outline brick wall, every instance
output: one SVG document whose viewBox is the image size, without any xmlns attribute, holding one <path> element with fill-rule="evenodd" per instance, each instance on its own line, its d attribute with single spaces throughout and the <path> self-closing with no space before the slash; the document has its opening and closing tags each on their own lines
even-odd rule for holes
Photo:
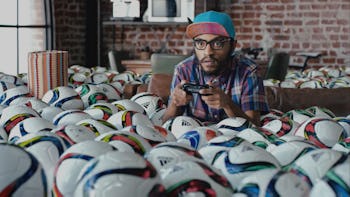
<svg viewBox="0 0 350 197">
<path fill-rule="evenodd" d="M 69 50 L 69 64 L 79 64 L 84 65 L 85 61 L 85 29 L 86 17 L 85 0 L 61 0 L 57 1 L 54 1 L 55 29 L 55 36 L 56 38 L 55 49 L 64 50 Z"/>
<path fill-rule="evenodd" d="M 270 48 L 275 48 L 281 51 L 285 51 L 293 55 L 297 52 L 302 51 L 315 51 L 323 53 L 323 57 L 318 61 L 310 62 L 314 65 L 345 65 L 350 66 L 350 0 L 235 0 L 231 1 L 225 0 L 221 0 L 220 9 L 226 12 L 232 16 L 237 31 L 238 47 L 264 47 L 264 52 L 261 57 L 266 59 L 266 51 Z M 103 26 L 103 36 L 102 65 L 108 65 L 107 52 L 114 47 L 118 50 L 129 50 L 136 59 L 143 46 L 148 45 L 155 51 L 160 49 L 164 43 L 168 51 L 175 53 L 186 54 L 191 53 L 191 41 L 185 35 L 185 26 L 180 26 L 176 28 L 172 26 L 156 27 L 144 26 L 123 26 L 124 30 L 122 35 L 120 26 L 115 26 L 115 32 L 111 25 Z M 56 21 L 56 28 L 57 48 L 62 49 L 69 49 L 70 53 L 70 63 L 77 63 L 84 62 L 84 18 L 85 16 L 83 0 L 64 0 L 60 1 L 55 1 Z M 112 3 L 108 0 L 101 0 L 103 19 L 106 20 L 112 15 Z M 292 61 L 300 63 L 301 59 L 294 57 Z M 115 43 L 113 43 L 113 33 L 115 37 Z"/>
</svg>

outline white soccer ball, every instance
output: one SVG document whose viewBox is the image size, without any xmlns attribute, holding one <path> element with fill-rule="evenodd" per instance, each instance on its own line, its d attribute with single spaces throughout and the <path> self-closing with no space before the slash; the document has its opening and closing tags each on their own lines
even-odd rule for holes
<svg viewBox="0 0 350 197">
<path fill-rule="evenodd" d="M 95 103 L 83 111 L 88 114 L 95 119 L 101 119 L 106 120 L 111 116 L 119 111 L 117 107 L 114 105 L 110 103 Z"/>
<path fill-rule="evenodd" d="M 137 134 L 145 139 L 151 146 L 155 146 L 160 143 L 165 142 L 167 141 L 165 137 L 157 130 L 152 126 L 154 125 L 138 124 L 134 124 L 128 129 L 127 129 L 129 132 Z"/>
<path fill-rule="evenodd" d="M 336 118 L 332 118 L 336 121 L 342 126 L 343 126 L 344 129 L 347 137 L 350 137 L 350 118 L 342 117 L 334 117 Z"/>
<path fill-rule="evenodd" d="M 298 127 L 300 124 L 288 117 L 281 117 L 283 118 L 276 119 L 271 121 L 263 126 L 262 128 L 266 129 L 270 131 L 279 137 L 286 135 L 293 135 L 295 131 Z"/>
<path fill-rule="evenodd" d="M 52 121 L 54 125 L 58 126 L 62 126 L 71 124 L 75 124 L 80 121 L 86 119 L 92 118 L 90 115 L 81 110 L 73 109 L 71 110 L 66 110 L 55 115 Z"/>
<path fill-rule="evenodd" d="M 47 196 L 47 183 L 46 176 L 41 163 L 30 153 L 21 148 L 17 146 L 4 143 L 0 143 L 0 158 L 2 158 L 0 164 L 0 193 L 6 196 L 28 196 L 43 197 Z"/>
<path fill-rule="evenodd" d="M 165 169 L 173 165 L 182 161 L 191 160 L 203 160 L 200 154 L 194 149 L 192 147 L 185 144 L 182 144 L 174 142 L 166 142 L 158 144 L 154 147 L 148 152 L 146 153 L 145 158 L 150 162 L 151 162 L 156 169 L 161 172 Z"/>
<path fill-rule="evenodd" d="M 159 109 L 165 109 L 166 107 L 165 103 L 164 102 L 161 97 L 158 96 L 149 92 L 143 92 L 136 94 L 129 99 L 137 103 L 142 106 L 145 110 L 148 116 L 149 116 Z"/>
<path fill-rule="evenodd" d="M 210 166 L 203 162 L 197 161 L 182 161 L 172 166 L 167 169 L 162 173 L 162 177 L 163 183 L 166 189 L 166 196 L 232 196 L 234 191 L 232 187 L 226 177 L 221 174 L 218 170 Z"/>
<path fill-rule="evenodd" d="M 264 170 L 260 170 L 244 178 L 240 183 L 238 187 L 238 192 L 243 193 L 248 195 L 246 196 L 290 196 L 301 197 L 308 196 L 311 189 L 307 182 L 302 179 L 296 175 L 292 173 L 279 170 L 275 169 L 268 169 Z"/>
<path fill-rule="evenodd" d="M 30 97 L 30 94 L 27 86 L 23 85 L 21 85 L 10 89 L 8 89 L 1 94 L 0 97 L 0 104 L 10 106 L 8 105 L 12 105 L 11 104 L 16 102 L 16 100 L 23 98 Z"/>
<path fill-rule="evenodd" d="M 87 76 L 83 73 L 70 73 L 68 76 L 68 86 L 74 88 L 75 88 L 83 84 L 87 78 Z"/>
<path fill-rule="evenodd" d="M 305 110 L 301 109 L 295 109 L 291 110 L 285 113 L 282 117 L 288 117 L 295 121 L 296 122 L 300 124 L 314 116 L 313 114 Z"/>
<path fill-rule="evenodd" d="M 305 140 L 303 141 L 291 141 L 283 143 L 277 146 L 269 152 L 279 161 L 279 162 L 282 168 L 286 170 L 293 164 L 293 162 L 303 155 L 313 150 L 318 149 L 318 147 L 312 143 Z"/>
<path fill-rule="evenodd" d="M 89 106 L 94 104 L 96 103 L 100 103 L 100 102 L 104 103 L 108 101 L 107 95 L 96 85 L 92 84 L 83 84 L 74 89 L 79 95 L 84 104 L 84 109 L 88 108 Z"/>
<path fill-rule="evenodd" d="M 195 149 L 198 150 L 202 147 L 206 145 L 207 145 L 208 141 L 220 135 L 222 135 L 220 131 L 217 128 L 205 126 L 201 126 L 186 132 L 176 140 L 178 141 L 176 142 L 188 144 L 189 145 Z"/>
<path fill-rule="evenodd" d="M 232 147 L 236 146 L 245 141 L 243 138 L 241 138 L 234 136 L 230 136 L 222 135 L 216 137 L 212 139 L 204 146 L 198 150 L 198 151 L 203 158 L 208 164 L 212 165 L 218 156 L 225 152 L 229 151 Z"/>
<path fill-rule="evenodd" d="M 117 107 L 119 111 L 127 110 L 134 111 L 144 114 L 146 114 L 146 112 L 144 108 L 142 106 L 135 102 L 128 99 L 121 99 L 123 100 L 118 100 L 111 103 Z"/>
<path fill-rule="evenodd" d="M 334 150 L 335 150 L 346 153 L 350 153 L 350 137 L 346 137 L 348 138 L 345 138 L 336 143 L 332 148 Z"/>
<path fill-rule="evenodd" d="M 8 140 L 8 135 L 4 129 L 2 128 L 4 127 L 0 127 L 0 143 L 5 142 L 9 141 Z"/>
<path fill-rule="evenodd" d="M 78 179 L 78 183 L 74 193 L 74 197 L 97 196 L 111 197 L 118 196 L 131 196 L 135 197 L 148 196 L 160 196 L 164 195 L 164 188 L 161 182 L 161 178 L 155 168 L 141 156 L 135 153 L 114 151 L 104 154 L 88 162 L 82 170 Z"/>
<path fill-rule="evenodd" d="M 147 140 L 137 134 L 122 130 L 115 130 L 117 131 L 112 131 L 105 133 L 104 133 L 94 139 L 97 141 L 100 141 L 108 143 L 114 147 L 119 151 L 124 152 L 131 152 L 139 154 L 143 156 L 146 152 L 150 151 L 152 147 L 151 146 Z"/>
<path fill-rule="evenodd" d="M 53 122 L 53 118 L 58 114 L 64 111 L 63 109 L 58 107 L 53 106 L 50 106 L 46 107 L 38 111 L 38 112 L 42 118 L 43 118 L 51 122 Z"/>
<path fill-rule="evenodd" d="M 229 118 L 226 118 L 217 123 L 216 126 L 220 132 L 221 132 L 225 135 L 231 135 L 231 136 L 235 135 L 244 129 L 252 127 L 253 125 L 251 122 L 244 118 L 240 117 L 233 117 Z"/>
<path fill-rule="evenodd" d="M 189 131 L 200 126 L 203 126 L 203 123 L 197 119 L 193 117 L 182 115 L 184 116 L 177 116 L 174 118 L 170 119 L 163 123 L 162 127 L 166 128 L 167 129 L 173 133 L 177 140 L 181 135 L 182 135 L 188 131 Z"/>
<path fill-rule="evenodd" d="M 108 122 L 104 120 L 97 120 L 90 118 L 86 119 L 84 119 L 77 122 L 76 125 L 80 125 L 85 127 L 91 130 L 91 132 L 95 133 L 96 136 L 98 136 L 103 133 L 110 132 L 108 131 L 116 130 L 116 129 L 113 125 Z"/>
<path fill-rule="evenodd" d="M 39 99 L 35 97 L 29 97 L 27 101 L 23 103 L 21 103 L 21 104 L 29 107 L 33 109 L 37 112 L 38 112 L 45 108 L 49 106 L 48 104 Z"/>
<path fill-rule="evenodd" d="M 87 140 L 89 141 L 84 141 L 73 145 L 64 152 L 57 163 L 54 175 L 53 196 L 73 196 L 75 188 L 76 188 L 78 175 L 85 164 L 92 159 L 109 151 L 114 151 L 115 149 L 110 145 L 106 143 L 92 140 Z"/>
<path fill-rule="evenodd" d="M 213 166 L 221 170 L 221 171 L 227 178 L 230 182 L 233 187 L 237 187 L 242 179 L 247 176 L 258 170 L 271 169 L 280 169 L 280 165 L 277 159 L 273 155 L 262 148 L 253 145 L 248 142 L 244 141 L 237 145 L 233 147 L 228 151 L 223 153 L 217 158 L 213 164 Z"/>
<path fill-rule="evenodd" d="M 50 122 L 40 117 L 30 117 L 32 118 L 28 118 L 20 122 L 14 127 L 11 130 L 9 134 L 8 141 L 13 143 L 15 142 L 24 136 L 30 133 L 35 133 L 41 131 L 45 131 L 49 132 L 56 127 Z"/>
<path fill-rule="evenodd" d="M 309 185 L 313 185 L 319 181 L 334 165 L 341 161 L 346 159 L 347 157 L 346 155 L 340 152 L 330 149 L 317 149 L 309 152 L 298 158 L 291 166 L 290 171 L 296 174 L 301 177 L 305 180 L 308 181 Z"/>
<path fill-rule="evenodd" d="M 313 106 L 311 107 L 310 107 L 306 109 L 305 110 L 312 113 L 315 117 L 328 118 L 334 118 L 335 116 L 335 114 L 330 110 L 324 107 L 317 106 Z"/>
<path fill-rule="evenodd" d="M 158 125 L 154 125 L 154 129 L 162 135 L 166 140 L 167 141 L 176 141 L 176 137 L 171 133 L 172 132 L 163 127 Z"/>
<path fill-rule="evenodd" d="M 104 83 L 102 83 L 97 85 L 102 91 L 107 96 L 108 102 L 113 102 L 119 100 L 121 100 L 122 96 L 122 92 L 116 87 L 110 84 Z"/>
<path fill-rule="evenodd" d="M 16 87 L 16 85 L 12 83 L 4 81 L 0 81 L 0 95 L 2 95 L 6 90 Z"/>
<path fill-rule="evenodd" d="M 236 136 L 244 139 L 254 145 L 265 149 L 270 145 L 276 143 L 277 140 L 278 142 L 278 137 L 273 133 L 271 131 L 260 127 L 261 128 L 255 127 L 250 127 L 252 128 L 247 128 L 238 133 Z"/>
<path fill-rule="evenodd" d="M 163 122 L 162 118 L 166 111 L 166 108 L 160 108 L 158 109 L 152 113 L 148 115 L 149 119 L 151 120 L 154 125 L 159 125 L 160 127 L 163 123 Z"/>
<path fill-rule="evenodd" d="M 82 110 L 84 107 L 83 101 L 79 95 L 73 88 L 65 86 L 60 86 L 53 89 L 49 90 L 43 95 L 42 100 L 43 101 L 51 106 L 53 106 L 61 108 L 64 110 L 78 109 Z"/>
<path fill-rule="evenodd" d="M 64 140 L 67 147 L 69 147 L 77 143 L 78 143 L 89 140 L 94 140 L 96 136 L 96 134 L 89 129 L 84 126 L 79 125 L 75 125 L 69 124 L 71 125 L 60 126 L 53 129 L 51 131 L 60 137 Z"/>
<path fill-rule="evenodd" d="M 93 73 L 86 78 L 85 83 L 98 84 L 107 83 L 109 80 L 108 75 L 107 77 L 106 73 L 102 72 L 95 72 Z"/>
<path fill-rule="evenodd" d="M 349 190 L 350 186 L 350 157 L 348 156 L 346 160 L 336 165 L 329 170 L 322 178 L 322 180 L 318 181 L 313 187 L 310 194 L 311 197 L 326 196 L 348 196 L 350 192 Z"/>
<path fill-rule="evenodd" d="M 47 177 L 49 193 L 53 185 L 53 176 L 55 168 L 60 156 L 67 148 L 64 141 L 57 135 L 50 132 L 44 131 L 42 132 L 30 133 L 18 139 L 15 144 L 23 148 L 34 155 L 42 165 L 45 171 L 46 177 Z"/>
<path fill-rule="evenodd" d="M 116 113 L 109 117 L 107 121 L 118 129 L 122 129 L 129 126 L 136 125 L 144 125 L 153 126 L 153 124 L 146 115 L 139 112 L 127 110 L 123 110 Z"/>
<path fill-rule="evenodd" d="M 321 148 L 330 148 L 334 145 L 340 140 L 344 138 L 346 134 L 344 128 L 337 122 L 332 119 L 328 118 L 324 118 L 314 117 L 315 118 L 310 118 L 310 119 L 301 124 L 295 132 L 294 135 L 303 137 L 306 139 L 311 141 Z"/>
<path fill-rule="evenodd" d="M 36 111 L 29 107 L 25 106 L 18 105 L 15 105 L 4 108 L 2 111 L 2 114 L 0 118 L 0 125 L 4 128 L 7 133 L 8 134 L 9 134 L 11 129 L 14 127 L 20 122 L 28 118 L 35 117 L 39 117 L 39 115 Z"/>
</svg>

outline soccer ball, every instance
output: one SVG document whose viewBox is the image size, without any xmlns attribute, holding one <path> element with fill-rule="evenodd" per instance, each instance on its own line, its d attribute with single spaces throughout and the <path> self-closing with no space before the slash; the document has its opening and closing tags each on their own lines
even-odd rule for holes
<svg viewBox="0 0 350 197">
<path fill-rule="evenodd" d="M 6 82 L 11 83 L 17 86 L 22 85 L 24 85 L 24 82 L 21 80 L 22 79 L 14 75 L 6 74 L 5 75 L 4 73 L 0 75 L 0 81 L 2 81 Z"/>
<path fill-rule="evenodd" d="M 334 117 L 336 118 L 332 118 L 336 121 L 342 126 L 343 126 L 344 129 L 347 137 L 350 137 L 350 118 L 342 117 Z"/>
<path fill-rule="evenodd" d="M 108 101 L 107 95 L 96 85 L 92 84 L 83 84 L 74 89 L 78 93 L 82 100 L 84 105 L 84 109 L 85 109 L 91 105 L 96 103 L 100 103 L 100 102 L 104 103 Z"/>
<path fill-rule="evenodd" d="M 145 110 L 148 116 L 149 116 L 159 109 L 163 109 L 167 107 L 161 97 L 158 96 L 149 92 L 142 92 L 137 94 L 136 94 L 132 97 L 129 99 L 137 103 L 142 106 Z"/>
<path fill-rule="evenodd" d="M 44 108 L 48 107 L 49 105 L 41 100 L 35 97 L 30 97 L 26 102 L 22 103 L 21 104 L 29 107 L 33 109 L 37 112 L 41 111 Z"/>
<path fill-rule="evenodd" d="M 43 101 L 51 106 L 62 108 L 64 110 L 78 109 L 82 110 L 84 107 L 83 101 L 82 101 L 80 96 L 79 95 L 73 88 L 65 86 L 60 86 L 53 89 L 49 90 L 43 95 L 42 100 Z"/>
<path fill-rule="evenodd" d="M 0 128 L 0 143 L 5 142 L 9 141 L 8 140 L 8 135 L 5 130 L 1 127 Z"/>
<path fill-rule="evenodd" d="M 8 105 L 12 105 L 10 104 L 17 102 L 15 101 L 24 97 L 29 97 L 30 95 L 29 91 L 27 87 L 28 86 L 21 85 L 10 89 L 8 89 L 1 94 L 0 97 L 0 104 L 10 106 Z"/>
<path fill-rule="evenodd" d="M 210 127 L 205 126 L 201 126 L 186 132 L 187 133 L 185 133 L 177 139 L 177 142 L 187 144 L 194 148 L 194 149 L 199 150 L 199 149 L 207 144 L 209 140 L 213 139 L 213 138 L 218 136 L 222 134 L 221 133 L 218 129 Z"/>
<path fill-rule="evenodd" d="M 204 146 L 198 150 L 198 151 L 203 158 L 208 164 L 213 165 L 214 161 L 223 153 L 228 151 L 233 147 L 238 145 L 244 141 L 246 141 L 242 138 L 241 138 L 234 136 L 230 136 L 222 135 L 214 138 L 208 141 L 207 145 Z"/>
<path fill-rule="evenodd" d="M 58 162 L 57 162 L 54 174 L 53 189 L 53 196 L 73 196 L 76 186 L 76 182 L 79 174 L 81 170 L 86 163 L 92 159 L 109 151 L 115 150 L 115 148 L 107 143 L 91 140 L 87 140 L 89 141 L 84 141 L 73 145 L 66 150 L 61 156 Z"/>
<path fill-rule="evenodd" d="M 120 73 L 114 76 L 111 80 L 112 82 L 117 81 L 122 81 L 124 83 L 131 82 L 135 80 L 135 73 L 133 73 L 129 71 L 124 71 L 126 72 Z"/>
<path fill-rule="evenodd" d="M 345 161 L 348 156 L 340 152 L 330 149 L 318 149 L 308 152 L 299 158 L 290 166 L 290 171 L 296 174 L 301 177 L 309 183 L 309 185 L 313 185 L 323 177 L 332 167 L 340 162 Z"/>
<path fill-rule="evenodd" d="M 149 119 L 151 120 L 154 125 L 159 125 L 159 126 L 163 124 L 163 122 L 162 118 L 165 112 L 166 112 L 166 108 L 159 108 L 152 113 L 148 115 Z"/>
<path fill-rule="evenodd" d="M 280 162 L 282 168 L 286 170 L 293 164 L 293 162 L 303 155 L 313 150 L 318 149 L 318 147 L 311 143 L 305 140 L 303 141 L 292 141 L 286 142 L 277 146 L 269 152 Z"/>
<path fill-rule="evenodd" d="M 254 145 L 265 149 L 270 145 L 275 143 L 278 142 L 278 137 L 269 130 L 262 128 L 254 127 L 250 127 L 252 128 L 247 128 L 238 133 L 236 136 L 244 139 Z"/>
<path fill-rule="evenodd" d="M 82 120 L 91 118 L 91 116 L 83 111 L 81 110 L 71 109 L 73 110 L 66 110 L 62 112 L 61 112 L 54 116 L 52 123 L 57 126 L 62 126 L 70 124 L 75 124 L 80 121 Z"/>
<path fill-rule="evenodd" d="M 332 148 L 334 150 L 340 151 L 346 153 L 350 153 L 350 137 L 346 137 L 348 138 L 345 138 L 336 143 Z"/>
<path fill-rule="evenodd" d="M 118 129 L 122 129 L 129 126 L 136 125 L 141 124 L 139 125 L 144 125 L 153 126 L 153 124 L 146 115 L 135 111 L 125 110 L 121 111 L 120 111 L 112 115 L 107 121 Z"/>
<path fill-rule="evenodd" d="M 127 110 L 134 111 L 144 114 L 146 114 L 146 112 L 144 108 L 137 103 L 128 99 L 121 99 L 123 100 L 118 100 L 111 103 L 117 107 L 119 111 Z"/>
<path fill-rule="evenodd" d="M 163 126 L 154 125 L 154 129 L 162 135 L 166 140 L 167 141 L 176 141 L 176 140 L 175 136 L 171 133 L 172 132 L 168 130 L 162 127 Z"/>
<path fill-rule="evenodd" d="M 113 151 L 104 154 L 88 162 L 84 167 L 79 175 L 77 187 L 74 193 L 74 197 L 93 196 L 102 196 L 106 197 L 119 196 L 131 196 L 135 197 L 148 196 L 163 196 L 165 191 L 158 173 L 154 167 L 140 155 L 134 153 L 126 152 Z"/>
<path fill-rule="evenodd" d="M 281 111 L 275 109 L 271 109 L 269 113 L 262 115 L 260 118 L 261 125 L 263 126 L 269 122 L 273 120 L 281 118 L 284 113 Z"/>
<path fill-rule="evenodd" d="M 288 117 L 296 122 L 300 124 L 312 117 L 314 117 L 315 116 L 311 113 L 305 110 L 299 109 L 294 109 L 292 110 L 291 110 L 285 113 L 282 117 Z"/>
<path fill-rule="evenodd" d="M 203 160 L 200 154 L 196 150 L 189 146 L 185 144 L 182 144 L 174 142 L 166 142 L 158 144 L 154 147 L 148 152 L 146 153 L 145 158 L 152 163 L 155 168 L 160 172 L 165 169 L 181 161 L 192 160 Z"/>
<path fill-rule="evenodd" d="M 202 122 L 193 117 L 182 115 L 184 116 L 177 116 L 166 121 L 162 126 L 162 127 L 167 129 L 173 133 L 173 134 L 176 138 L 177 139 L 182 135 L 187 132 L 200 126 L 203 126 Z"/>
<path fill-rule="evenodd" d="M 315 116 L 313 117 L 329 118 L 334 118 L 335 116 L 335 114 L 330 110 L 326 108 L 318 106 L 314 106 L 310 107 L 306 109 L 305 110 L 313 114 Z"/>
<path fill-rule="evenodd" d="M 222 120 L 216 124 L 216 126 L 220 132 L 221 132 L 225 135 L 234 135 L 243 130 L 247 128 L 249 128 L 253 126 L 253 125 L 251 122 L 244 118 L 240 117 L 230 117 L 232 118 L 227 118 Z"/>
<path fill-rule="evenodd" d="M 313 187 L 310 194 L 311 197 L 326 196 L 348 196 L 350 192 L 350 167 L 349 169 L 350 163 L 350 158 L 348 155 L 348 158 L 343 162 L 330 169 L 323 177 L 322 180 L 318 181 Z"/>
<path fill-rule="evenodd" d="M 106 120 L 111 116 L 119 111 L 117 107 L 114 105 L 110 103 L 95 103 L 83 111 L 88 114 L 95 119 L 101 119 Z"/>
<path fill-rule="evenodd" d="M 6 90 L 16 87 L 16 86 L 15 84 L 3 81 L 0 81 L 0 95 L 2 95 Z"/>
<path fill-rule="evenodd" d="M 244 178 L 240 183 L 238 187 L 238 191 L 247 195 L 248 196 L 297 196 L 301 197 L 304 196 L 308 196 L 311 188 L 306 182 L 296 175 L 292 173 L 279 170 L 275 169 L 267 169 L 265 170 L 261 170 L 254 173 Z"/>
<path fill-rule="evenodd" d="M 108 75 L 107 77 L 106 73 L 100 72 L 95 72 L 93 73 L 86 78 L 85 83 L 95 84 L 99 84 L 106 83 L 109 81 Z"/>
<path fill-rule="evenodd" d="M 15 144 L 25 149 L 34 155 L 42 165 L 45 171 L 48 183 L 49 188 L 52 188 L 53 182 L 53 175 L 56 164 L 58 161 L 60 156 L 67 148 L 63 140 L 57 135 L 52 132 L 42 132 L 30 133 L 18 139 Z"/>
<path fill-rule="evenodd" d="M 294 135 L 303 137 L 306 139 L 311 141 L 321 148 L 330 148 L 340 140 L 344 138 L 345 138 L 345 131 L 343 127 L 338 123 L 332 119 L 327 118 L 323 118 L 315 117 L 314 118 L 310 118 L 310 119 L 301 124 L 295 132 Z"/>
<path fill-rule="evenodd" d="M 4 143 L 0 143 L 0 158 L 2 158 L 0 164 L 0 189 L 0 193 L 4 196 L 30 196 L 43 197 L 47 196 L 47 182 L 45 173 L 41 164 L 32 154 L 17 146 Z"/>
<path fill-rule="evenodd" d="M 247 176 L 259 170 L 270 169 L 280 169 L 280 165 L 277 159 L 273 155 L 262 148 L 253 145 L 248 142 L 244 141 L 239 144 L 233 147 L 228 151 L 223 153 L 214 161 L 213 166 L 221 170 L 221 171 L 227 178 L 230 182 L 232 186 L 237 187 L 242 179 Z"/>
<path fill-rule="evenodd" d="M 122 92 L 120 92 L 120 90 L 114 86 L 110 84 L 104 83 L 102 83 L 97 85 L 102 91 L 107 96 L 108 102 L 111 102 L 119 100 L 122 98 Z"/>
<path fill-rule="evenodd" d="M 274 120 L 273 120 L 261 127 L 270 131 L 279 137 L 286 135 L 292 135 L 298 127 L 299 125 L 300 124 L 293 120 L 288 117 L 285 117 Z"/>
<path fill-rule="evenodd" d="M 14 127 L 10 130 L 8 141 L 13 143 L 24 136 L 30 133 L 35 133 L 41 131 L 45 131 L 50 132 L 55 126 L 50 122 L 40 117 L 30 117 L 32 118 L 28 118 L 20 122 Z"/>
<path fill-rule="evenodd" d="M 163 183 L 166 189 L 166 196 L 232 196 L 233 192 L 233 189 L 226 177 L 225 177 L 216 169 L 210 166 L 203 162 L 197 161 L 182 161 L 172 166 L 165 170 L 162 174 Z"/>
<path fill-rule="evenodd" d="M 64 126 L 60 126 L 51 130 L 52 133 L 54 133 L 63 139 L 67 147 L 69 147 L 73 145 L 74 144 L 89 140 L 94 140 L 96 136 L 96 134 L 89 129 L 84 126 L 78 125 L 66 125 Z"/>
<path fill-rule="evenodd" d="M 109 131 L 117 129 L 114 126 L 108 122 L 104 120 L 97 120 L 89 118 L 90 119 L 86 119 L 80 120 L 80 121 L 76 123 L 76 125 L 80 125 L 85 127 L 91 130 L 97 136 L 103 133 L 109 132 Z"/>
<path fill-rule="evenodd" d="M 18 105 L 14 105 L 5 108 L 2 110 L 2 114 L 0 118 L 0 124 L 5 130 L 7 134 L 9 134 L 11 129 L 15 126 L 20 122 L 28 118 L 35 117 L 39 117 L 39 115 L 36 111 L 29 107 L 25 106 Z"/>
<path fill-rule="evenodd" d="M 119 131 L 112 131 L 105 133 L 104 133 L 94 139 L 97 141 L 100 141 L 108 143 L 114 147 L 119 151 L 124 152 L 131 152 L 139 154 L 143 156 L 146 152 L 150 151 L 152 147 L 151 146 L 147 140 L 137 134 L 129 132 L 130 131 L 117 130 Z"/>
<path fill-rule="evenodd" d="M 160 143 L 165 142 L 167 141 L 163 135 L 157 130 L 152 126 L 140 124 L 134 124 L 136 125 L 132 125 L 128 131 L 134 133 L 135 133 L 144 138 L 152 147 Z"/>
<path fill-rule="evenodd" d="M 86 81 L 87 77 L 84 73 L 71 73 L 70 75 L 69 73 L 68 79 L 68 83 L 69 87 L 75 88 L 81 85 Z"/>
<path fill-rule="evenodd" d="M 49 107 L 46 107 L 38 111 L 38 112 L 42 118 L 43 118 L 51 122 L 53 122 L 53 118 L 58 114 L 64 111 L 64 110 L 58 107 L 51 106 L 47 106 Z"/>
</svg>

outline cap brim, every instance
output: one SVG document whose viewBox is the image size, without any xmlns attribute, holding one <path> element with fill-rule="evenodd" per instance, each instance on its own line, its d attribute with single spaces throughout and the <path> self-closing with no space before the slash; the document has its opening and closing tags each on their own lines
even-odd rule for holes
<svg viewBox="0 0 350 197">
<path fill-rule="evenodd" d="M 210 34 L 219 35 L 223 36 L 230 37 L 225 28 L 221 25 L 217 23 L 211 22 L 202 22 L 200 23 L 193 23 L 187 26 L 186 31 L 187 36 L 191 38 L 193 38 L 199 35 L 204 34 Z"/>
</svg>

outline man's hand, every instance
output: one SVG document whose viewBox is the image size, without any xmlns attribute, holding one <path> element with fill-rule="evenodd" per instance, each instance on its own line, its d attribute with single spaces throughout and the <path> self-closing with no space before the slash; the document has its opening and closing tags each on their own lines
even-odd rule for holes
<svg viewBox="0 0 350 197">
<path fill-rule="evenodd" d="M 177 85 L 171 95 L 172 99 L 172 104 L 173 104 L 178 107 L 181 106 L 183 106 L 189 103 L 193 98 L 194 97 L 190 94 L 187 94 L 182 88 L 183 84 L 187 83 L 188 82 L 184 80 L 180 82 L 182 83 L 177 84 Z"/>
<path fill-rule="evenodd" d="M 220 88 L 213 86 L 209 81 L 208 85 L 212 87 L 207 89 L 202 89 L 198 92 L 202 95 L 201 97 L 204 102 L 211 108 L 215 109 L 219 109 L 224 108 L 228 106 L 228 102 L 232 102 L 230 97 L 223 91 Z"/>
</svg>

